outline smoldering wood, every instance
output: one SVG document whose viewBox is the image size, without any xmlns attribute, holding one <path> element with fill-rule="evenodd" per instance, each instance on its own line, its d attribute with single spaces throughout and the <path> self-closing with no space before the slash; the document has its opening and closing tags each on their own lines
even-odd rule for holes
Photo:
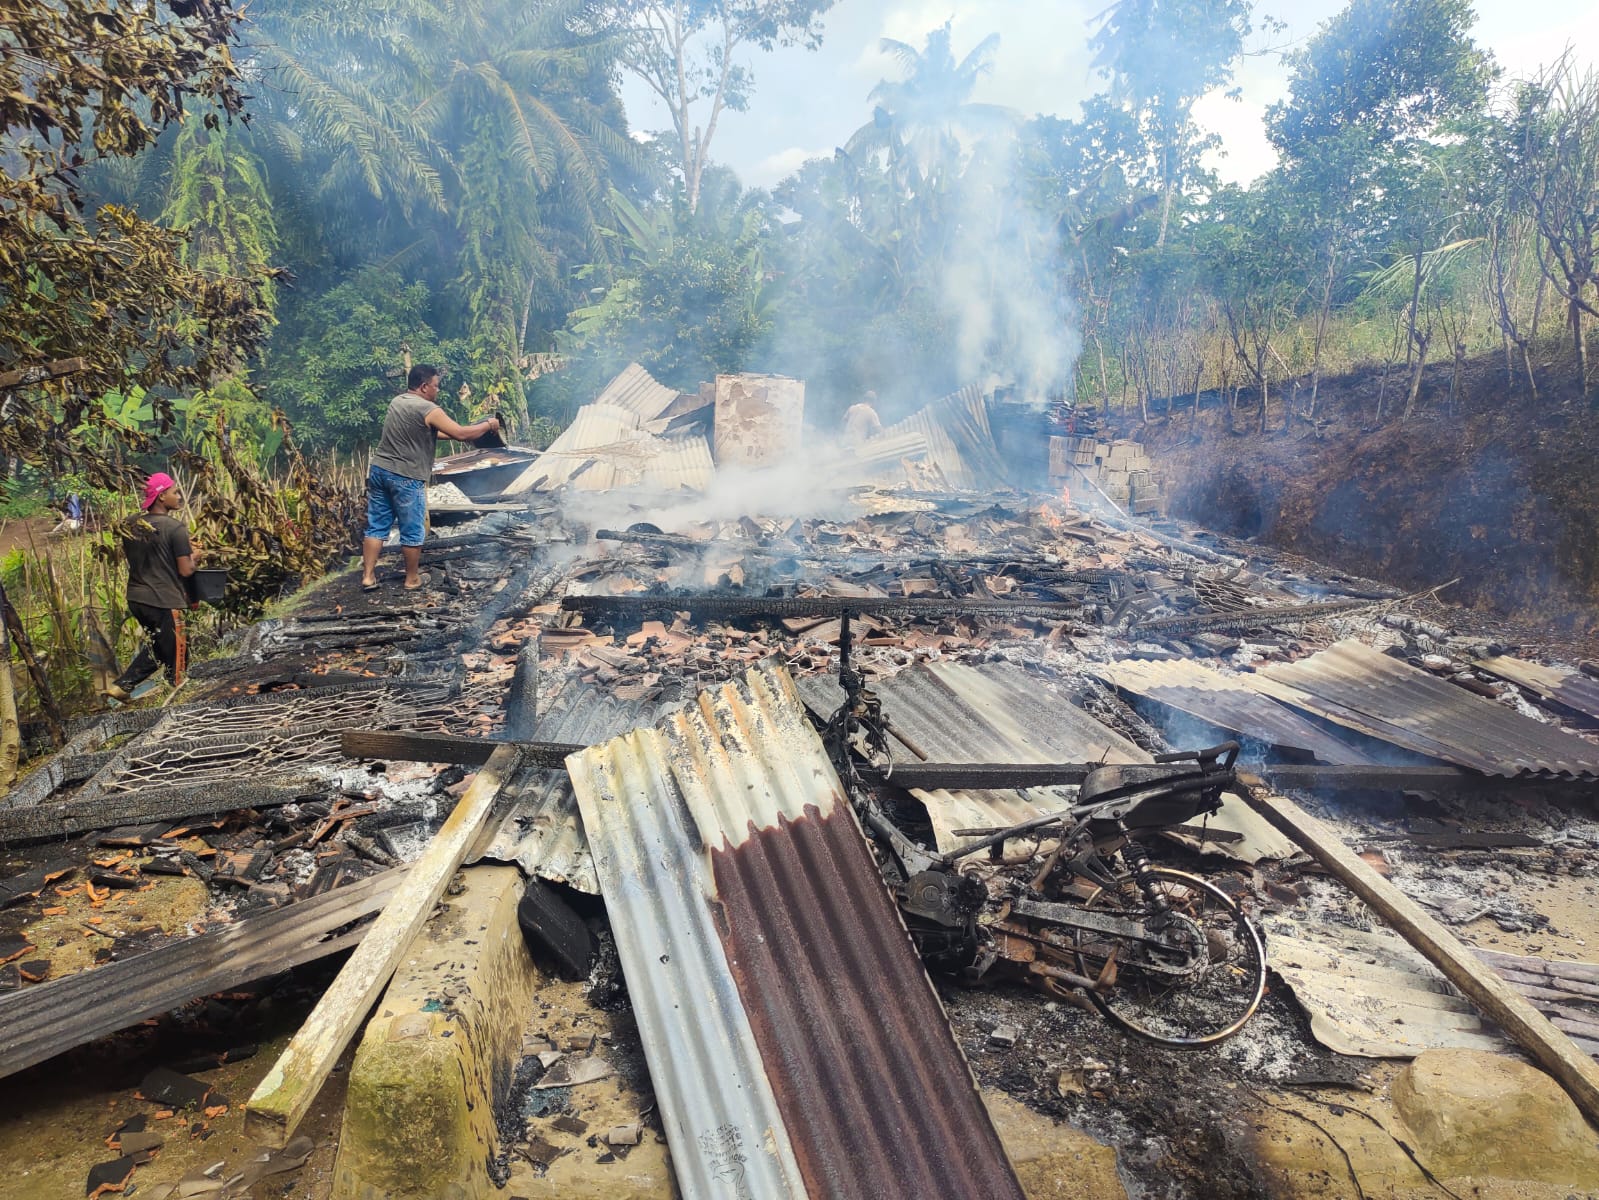
<svg viewBox="0 0 1599 1200">
<path fill-rule="evenodd" d="M 1259 772 L 1274 789 L 1310 792 L 1425 792 L 1466 796 L 1523 795 L 1533 792 L 1564 792 L 1592 794 L 1594 785 L 1532 777 L 1492 777 L 1459 767 L 1418 765 L 1412 766 L 1290 764 L 1264 766 Z"/>
<path fill-rule="evenodd" d="M 315 898 L 248 915 L 227 927 L 0 997 L 0 1079 L 66 1051 L 168 1011 L 196 997 L 230 989 L 342 951 L 358 944 L 367 930 L 364 926 L 331 937 L 338 929 L 380 910 L 404 877 L 405 868 L 388 871 Z"/>
<path fill-rule="evenodd" d="M 356 758 L 445 763 L 472 766 L 485 764 L 496 749 L 511 745 L 522 752 L 524 762 L 548 769 L 564 769 L 565 757 L 585 749 L 584 745 L 549 742 L 517 742 L 446 735 L 376 731 L 346 730 L 341 733 L 341 751 L 347 756 Z"/>
<path fill-rule="evenodd" d="M 567 596 L 561 602 L 563 610 L 630 620 L 686 611 L 697 617 L 725 620 L 820 616 L 827 617 L 864 614 L 933 617 L 981 617 L 1000 620 L 1015 619 L 1064 620 L 1082 615 L 1083 606 L 1075 603 L 927 597 L 763 597 L 698 593 L 679 594 L 606 596 L 592 595 Z"/>
</svg>

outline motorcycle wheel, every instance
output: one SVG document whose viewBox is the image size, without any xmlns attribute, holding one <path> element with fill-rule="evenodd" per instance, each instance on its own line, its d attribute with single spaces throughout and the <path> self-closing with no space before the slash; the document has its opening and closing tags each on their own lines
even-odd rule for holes
<svg viewBox="0 0 1599 1200">
<path fill-rule="evenodd" d="M 1215 1044 L 1238 1032 L 1257 1010 L 1265 990 L 1266 956 L 1259 932 L 1232 899 L 1202 878 L 1164 867 L 1150 867 L 1155 889 L 1164 897 L 1175 917 L 1168 930 L 1170 948 L 1116 942 L 1102 935 L 1082 933 L 1076 941 L 1078 972 L 1095 979 L 1115 975 L 1104 989 L 1088 991 L 1089 999 L 1110 1023 L 1149 1042 L 1180 1048 L 1197 1048 Z M 1089 909 L 1137 920 L 1149 920 L 1148 904 L 1130 875 L 1115 890 L 1101 889 L 1085 903 Z M 1191 968 L 1178 974 L 1164 974 L 1151 968 L 1162 965 L 1176 968 L 1185 963 Z"/>
</svg>

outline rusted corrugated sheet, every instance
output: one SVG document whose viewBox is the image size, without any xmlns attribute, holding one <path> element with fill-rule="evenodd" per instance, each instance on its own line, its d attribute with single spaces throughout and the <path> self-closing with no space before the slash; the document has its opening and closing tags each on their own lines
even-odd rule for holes
<svg viewBox="0 0 1599 1200">
<path fill-rule="evenodd" d="M 1251 686 L 1274 698 L 1413 751 L 1493 775 L 1583 778 L 1599 778 L 1599 746 L 1479 697 L 1351 639 L 1295 663 L 1276 664 L 1250 677 Z"/>
<path fill-rule="evenodd" d="M 1124 660 L 1092 668 L 1092 673 L 1109 684 L 1241 738 L 1309 753 L 1321 762 L 1331 764 L 1362 764 L 1371 760 L 1293 710 L 1248 687 L 1244 680 L 1187 660 L 1162 661 Z"/>
<path fill-rule="evenodd" d="M 688 1197 L 1016 1197 L 1023 1195 L 930 983 L 910 943 L 837 778 L 785 672 L 775 668 L 710 691 L 651 730 L 638 730 L 569 759 L 683 1194 Z"/>
<path fill-rule="evenodd" d="M 1476 667 L 1527 689 L 1545 700 L 1599 719 L 1599 680 L 1579 672 L 1564 670 L 1508 656 L 1495 656 L 1475 662 Z"/>
<path fill-rule="evenodd" d="M 659 383 L 639 363 L 632 363 L 610 382 L 594 403 L 598 405 L 623 409 L 633 412 L 642 423 L 656 420 L 678 399 L 679 393 Z"/>
</svg>

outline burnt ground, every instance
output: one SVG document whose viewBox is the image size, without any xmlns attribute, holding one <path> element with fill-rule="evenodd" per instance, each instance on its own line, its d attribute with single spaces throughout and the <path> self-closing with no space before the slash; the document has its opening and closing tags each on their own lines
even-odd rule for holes
<svg viewBox="0 0 1599 1200">
<path fill-rule="evenodd" d="M 567 681 L 663 703 L 778 652 L 796 673 L 833 672 L 837 654 L 826 631 L 789 632 L 773 622 L 703 623 L 648 634 L 635 619 L 580 627 L 552 601 L 554 579 L 621 596 L 650 583 L 690 584 L 724 570 L 714 555 L 590 543 L 549 512 L 514 523 L 429 542 L 430 586 L 421 597 L 401 592 L 392 566 L 379 596 L 363 595 L 351 573 L 328 580 L 295 613 L 253 629 L 228 658 L 198 669 L 197 695 L 217 699 L 397 673 L 400 678 L 452 677 L 460 686 L 436 730 L 481 736 L 500 728 L 515 655 L 535 628 L 544 641 L 541 692 L 556 693 Z M 1349 1088 L 1368 1066 L 1318 1047 L 1296 1002 L 1274 975 L 1262 1011 L 1237 1037 L 1213 1049 L 1178 1052 L 1124 1037 L 1099 1017 L 1014 986 L 973 988 L 938 982 L 958 1040 L 981 1083 L 1116 1147 L 1123 1182 L 1133 1197 L 1264 1197 L 1282 1194 L 1263 1173 L 1255 1143 L 1262 1111 L 1284 1087 Z M 1584 942 L 1598 935 L 1591 878 L 1599 865 L 1599 827 L 1561 810 L 1391 807 L 1328 813 L 1350 842 L 1377 844 L 1407 892 L 1442 901 L 1489 893 L 1495 901 L 1461 921 L 1463 938 L 1509 951 L 1592 960 Z M 231 1051 L 246 1028 L 258 1028 L 263 1051 L 211 1080 L 236 1098 L 249 1094 L 327 976 L 312 970 L 303 992 L 288 982 L 191 1009 L 33 1069 L 0 1112 L 0 1158 L 37 1169 L 45 1125 L 61 1179 L 100 1157 L 108 1104 L 121 1110 L 142 1067 L 186 1064 L 176 1050 L 197 1042 L 184 1014 L 198 1011 L 219 1026 L 204 1048 Z M 819 546 L 845 540 L 874 548 L 835 579 L 855 587 L 915 578 L 905 567 L 883 567 L 875 556 L 903 544 L 954 554 L 965 541 L 1052 548 L 1066 561 L 1034 572 L 1083 567 L 1131 580 L 1157 565 L 1169 580 L 1179 564 L 1139 537 L 1063 523 L 1059 515 L 1017 503 L 955 501 L 937 510 L 813 524 L 808 533 Z M 1125 635 L 1084 615 L 1083 622 L 892 621 L 860 650 L 862 660 L 888 674 L 929 655 L 969 663 L 1004 659 L 1074 691 L 1087 666 L 1124 652 Z M 604 1025 L 622 1064 L 642 1062 L 613 958 L 589 982 L 544 996 L 527 1034 L 536 1036 Z M 1214 877 L 1230 873 L 1246 888 L 1251 913 L 1290 922 L 1342 920 L 1343 911 L 1317 895 L 1329 886 L 1169 850 L 1160 859 Z M 1419 854 L 1404 839 L 1414 820 L 1441 821 L 1464 829 L 1536 829 L 1541 844 L 1514 854 Z M 1254 587 L 1278 600 L 1368 588 L 1291 554 L 1251 546 Z M 1353 634 L 1393 642 L 1399 635 L 1374 620 L 1331 618 L 1309 624 L 1268 654 L 1289 658 Z M 1468 658 L 1476 640 L 1513 627 L 1486 612 L 1428 604 L 1405 610 L 1454 630 Z M 1088 688 L 1094 714 L 1151 750 L 1168 749 L 1155 728 L 1110 692 Z M 293 1194 L 322 1200 L 337 1130 L 336 1110 L 317 1134 L 319 1157 L 293 1183 Z M 237 1156 L 238 1109 L 181 1144 L 195 1155 Z M 627 1098 L 631 1113 L 590 1110 L 579 1091 L 560 1100 L 599 1124 L 649 1113 L 640 1077 Z M 554 1179 L 513 1145 L 511 1196 Z M 420 768 L 406 776 L 435 798 L 458 783 L 462 768 Z M 1077 581 L 1088 610 L 1113 611 L 1106 583 Z M 530 1112 L 525 1095 L 518 1104 L 538 1138 L 554 1142 L 550 1112 Z M 37 1196 L 37 1175 L 0 1181 L 0 1196 Z M 80 925 L 51 942 L 54 951 L 104 940 Z M 607 1151 L 589 1144 L 562 1157 L 608 1166 Z M 1011 576 L 970 569 L 987 590 L 1016 585 Z M 27 905 L 6 916 L 36 929 L 41 909 Z M 362 779 L 362 790 L 395 791 L 396 763 L 385 781 Z M 55 897 L 62 921 L 94 919 Z M 993 1043 L 998 1025 L 1017 1027 L 1014 1046 Z M 150 921 L 157 889 L 137 902 Z M 222 850 L 247 831 L 221 829 Z M 102 1065 L 126 1053 L 128 1065 L 107 1073 Z M 281 882 L 276 866 L 261 878 L 272 888 Z M 597 899 L 586 911 L 602 926 Z"/>
<path fill-rule="evenodd" d="M 1316 426 L 1298 419 L 1284 431 L 1280 399 L 1274 396 L 1269 431 L 1259 436 L 1256 400 L 1246 392 L 1235 415 L 1215 401 L 1201 409 L 1197 433 L 1185 402 L 1140 434 L 1168 474 L 1172 513 L 1217 530 L 1305 555 L 1331 565 L 1417 589 L 1457 579 L 1444 598 L 1488 614 L 1501 634 L 1523 642 L 1564 641 L 1591 657 L 1599 646 L 1599 489 L 1594 483 L 1599 434 L 1592 405 L 1577 394 L 1574 380 L 1551 369 L 1536 400 L 1507 388 L 1502 360 L 1489 357 L 1466 363 L 1453 412 L 1446 409 L 1451 367 L 1429 367 L 1415 413 L 1409 420 L 1375 419 L 1383 372 L 1378 367 L 1321 382 Z M 1402 385 L 1390 375 L 1387 392 L 1390 409 Z"/>
</svg>

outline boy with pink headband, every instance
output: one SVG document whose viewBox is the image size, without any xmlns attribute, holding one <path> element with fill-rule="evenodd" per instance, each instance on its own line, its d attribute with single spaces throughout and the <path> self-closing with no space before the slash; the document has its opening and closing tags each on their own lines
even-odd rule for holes
<svg viewBox="0 0 1599 1200">
<path fill-rule="evenodd" d="M 180 684 L 185 645 L 181 614 L 190 604 L 183 580 L 194 574 L 196 557 L 187 527 L 172 514 L 183 505 L 183 495 L 172 477 L 159 471 L 146 480 L 141 514 L 130 517 L 123 525 L 122 547 L 129 566 L 128 608 L 149 636 L 149 642 L 117 680 L 105 687 L 105 695 L 119 701 L 127 701 L 135 687 L 161 667 L 174 687 Z"/>
</svg>

